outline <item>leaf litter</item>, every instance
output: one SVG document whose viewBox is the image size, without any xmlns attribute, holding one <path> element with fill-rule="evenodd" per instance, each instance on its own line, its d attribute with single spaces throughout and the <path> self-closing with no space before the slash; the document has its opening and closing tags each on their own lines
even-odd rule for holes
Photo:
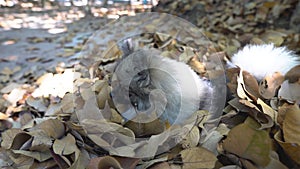
<svg viewBox="0 0 300 169">
<path fill-rule="evenodd" d="M 163 142 L 157 142 L 154 136 L 168 128 L 159 121 L 154 121 L 155 125 L 146 123 L 142 125 L 125 122 L 114 106 L 109 95 L 111 88 L 106 78 L 111 74 L 108 62 L 115 62 L 120 56 L 120 51 L 114 47 L 110 53 L 106 53 L 102 60 L 98 58 L 84 58 L 89 63 L 98 63 L 88 65 L 90 73 L 83 68 L 65 69 L 35 77 L 32 83 L 8 83 L 7 77 L 13 76 L 19 72 L 19 68 L 12 69 L 8 68 L 3 69 L 1 73 L 1 81 L 5 84 L 1 89 L 0 108 L 1 116 L 1 132 L 0 167 L 29 168 L 47 167 L 62 168 L 104 168 L 108 167 L 119 168 L 223 168 L 230 165 L 243 168 L 288 168 L 300 166 L 299 141 L 299 96 L 292 91 L 298 91 L 299 83 L 298 68 L 293 68 L 285 76 L 265 77 L 270 91 L 261 91 L 262 84 L 258 83 L 252 75 L 240 69 L 234 70 L 228 75 L 230 79 L 228 85 L 234 97 L 228 103 L 220 122 L 214 130 L 204 131 L 205 118 L 199 121 L 197 125 L 186 126 L 189 133 L 185 135 L 179 135 L 181 142 L 167 152 L 156 155 L 156 151 L 167 146 L 169 136 L 161 135 Z M 207 54 L 207 58 L 219 52 L 224 52 L 222 56 L 229 56 L 244 44 L 250 42 L 258 43 L 267 42 L 272 42 L 278 45 L 289 44 L 292 48 L 298 35 L 279 29 L 266 31 L 256 26 L 271 17 L 279 17 L 291 6 L 285 2 L 254 2 L 245 4 L 242 10 L 224 1 L 220 8 L 228 9 L 228 6 L 234 8 L 231 12 L 235 14 L 237 18 L 221 17 L 220 12 L 212 13 L 214 27 L 208 27 L 206 35 L 216 43 L 217 51 L 212 50 Z M 149 46 L 155 42 L 158 47 L 165 50 L 165 57 L 174 57 L 174 50 L 185 46 L 176 41 L 176 32 L 158 32 L 145 38 L 142 45 Z M 202 76 L 206 77 L 208 73 L 204 66 L 195 53 L 186 48 L 184 53 L 177 59 L 187 63 Z M 151 151 L 142 142 L 133 144 L 136 138 L 150 136 Z M 153 159 L 133 158 L 137 153 L 153 153 Z M 29 43 L 41 43 L 49 39 L 28 38 Z M 185 42 L 196 44 L 200 42 L 193 42 L 194 37 L 186 36 Z M 208 0 L 206 5 L 203 1 L 206 11 L 211 12 L 212 6 Z M 209 23 L 203 18 L 199 17 L 196 23 Z M 76 51 L 65 50 L 67 54 L 61 56 L 73 55 Z M 98 54 L 105 53 L 101 48 L 94 52 Z M 296 86 L 286 85 L 283 80 L 291 82 Z M 226 37 L 217 32 L 230 32 Z M 175 9 L 180 5 L 177 1 L 173 1 Z M 245 22 L 244 16 L 249 22 L 245 26 L 239 23 Z M 247 37 L 250 31 L 258 32 Z M 215 142 L 214 146 L 207 145 L 208 142 Z M 216 25 L 224 24 L 222 30 Z M 240 38 L 232 37 L 235 32 Z M 86 74 L 94 74 L 89 79 Z M 153 29 L 150 24 L 146 29 Z M 22 77 L 30 78 L 24 73 Z M 40 62 L 33 58 L 32 62 Z M 183 4 L 188 10 L 188 4 Z M 120 153 L 125 156 L 119 158 Z M 115 42 L 111 42 L 113 47 Z"/>
</svg>

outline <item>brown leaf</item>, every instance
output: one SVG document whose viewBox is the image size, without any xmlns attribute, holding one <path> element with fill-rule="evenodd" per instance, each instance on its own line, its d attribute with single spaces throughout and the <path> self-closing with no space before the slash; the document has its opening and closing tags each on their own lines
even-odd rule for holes
<svg viewBox="0 0 300 169">
<path fill-rule="evenodd" d="M 199 61 L 196 57 L 192 57 L 189 61 L 188 63 L 194 71 L 195 71 L 201 75 L 206 73 L 205 65 Z"/>
<path fill-rule="evenodd" d="M 11 149 L 13 146 L 16 150 L 17 149 L 23 145 L 23 143 L 27 141 L 30 137 L 31 136 L 27 137 L 28 135 L 29 134 L 25 134 L 21 129 L 12 128 L 14 129 L 11 129 L 7 130 L 2 133 L 2 138 L 1 147 L 8 149 Z M 14 142 L 16 136 L 19 135 L 19 134 L 23 135 L 19 138 L 22 140 L 17 140 Z"/>
<path fill-rule="evenodd" d="M 285 75 L 285 79 L 289 81 L 290 83 L 294 83 L 299 81 L 300 77 L 300 65 L 298 65 L 294 67 L 288 71 Z"/>
<path fill-rule="evenodd" d="M 37 128 L 41 129 L 49 136 L 55 139 L 61 138 L 65 133 L 65 128 L 64 124 L 60 121 L 56 119 L 49 119 L 45 121 L 44 121 L 41 123 L 37 125 Z"/>
<path fill-rule="evenodd" d="M 285 114 L 284 119 L 282 125 L 283 135 L 285 142 L 290 143 L 295 143 L 299 145 L 300 145 L 300 110 L 297 104 L 291 105 L 289 105 L 285 103 L 283 106 L 279 107 L 280 114 Z"/>
<path fill-rule="evenodd" d="M 33 158 L 39 161 L 40 162 L 46 161 L 47 160 L 51 158 L 52 157 L 50 151 L 43 152 L 33 151 L 17 150 L 12 150 L 13 152 L 17 154 L 21 154 L 25 156 Z"/>
<path fill-rule="evenodd" d="M 300 79 L 299 81 L 294 83 L 290 83 L 286 80 L 287 81 L 284 81 L 282 85 L 281 86 L 281 87 L 278 92 L 278 97 L 282 99 L 289 100 L 287 101 L 298 103 L 299 105 L 300 101 Z"/>
<path fill-rule="evenodd" d="M 31 135 L 33 139 L 30 145 L 30 148 L 28 148 L 32 151 L 38 151 L 40 152 L 49 151 L 53 144 L 53 139 L 49 137 L 46 133 L 40 130 L 33 130 L 28 133 L 29 134 Z"/>
<path fill-rule="evenodd" d="M 23 89 L 19 88 L 17 88 L 13 89 L 10 93 L 10 94 L 2 96 L 6 99 L 6 100 L 10 102 L 13 106 L 16 106 L 16 103 L 24 98 L 24 94 L 25 95 L 27 91 Z"/>
<path fill-rule="evenodd" d="M 273 43 L 276 45 L 274 46 L 278 46 L 282 45 L 283 41 L 284 43 L 284 39 L 287 35 L 284 33 L 272 30 L 269 30 L 267 31 L 261 35 L 261 39 L 263 39 L 265 43 Z"/>
<path fill-rule="evenodd" d="M 15 168 L 30 168 L 32 165 L 34 161 L 34 159 L 30 157 L 26 156 L 22 154 L 20 154 L 16 156 L 13 152 L 9 151 L 7 151 L 8 154 L 10 159 L 13 161 L 12 167 Z"/>
<path fill-rule="evenodd" d="M 270 153 L 272 144 L 268 134 L 266 131 L 262 130 L 258 130 L 259 126 L 259 124 L 252 119 L 248 117 L 246 121 L 242 124 L 238 125 L 232 129 L 229 133 L 227 137 L 224 141 L 223 146 L 224 150 L 229 152 L 235 154 L 241 158 L 244 158 L 252 161 L 259 166 L 263 167 L 268 165 L 270 161 Z"/>
<path fill-rule="evenodd" d="M 282 139 L 282 134 L 279 130 L 275 135 L 274 137 L 275 139 L 280 145 L 283 149 L 289 156 L 292 159 L 299 165 L 300 165 L 300 145 L 298 144 L 286 142 Z"/>
<path fill-rule="evenodd" d="M 89 165 L 88 163 L 87 169 L 108 169 L 112 168 L 117 169 L 122 169 L 122 167 L 120 163 L 113 157 L 109 156 L 105 156 L 103 157 L 99 157 L 91 159 Z"/>
<path fill-rule="evenodd" d="M 259 98 L 258 97 L 257 103 L 262 109 L 262 113 L 263 113 L 269 116 L 273 121 L 274 122 L 277 124 L 278 124 L 277 120 L 278 114 L 278 112 L 273 109 Z"/>
<path fill-rule="evenodd" d="M 249 93 L 257 98 L 258 96 L 259 98 L 259 93 L 257 80 L 249 73 L 246 71 L 242 71 L 243 76 L 242 81 L 243 79 L 243 83 L 241 83 L 245 88 L 248 92 Z M 230 82 L 228 83 L 228 87 L 229 87 L 231 92 L 236 93 L 238 84 L 237 82 L 237 78 L 240 73 L 240 69 L 238 68 L 231 68 L 226 70 L 226 73 L 228 77 Z"/>
<path fill-rule="evenodd" d="M 75 151 L 75 162 L 71 165 L 69 169 L 76 169 L 83 168 L 87 168 L 88 165 L 90 160 L 90 156 L 88 152 L 84 149 L 80 149 L 80 151 Z"/>
<path fill-rule="evenodd" d="M 7 120 L 8 119 L 8 115 L 4 114 L 5 113 L 0 112 L 0 120 Z"/>
<path fill-rule="evenodd" d="M 41 112 L 47 111 L 45 110 L 47 109 L 46 104 L 42 98 L 34 98 L 31 96 L 26 99 L 26 103 L 30 106 L 31 106 L 35 109 Z"/>
<path fill-rule="evenodd" d="M 64 137 L 60 139 L 56 139 L 53 144 L 53 150 L 56 154 L 63 155 L 69 155 L 75 152 L 75 151 L 79 151 L 78 147 L 76 145 L 76 141 L 74 137 L 70 134 L 68 132 L 67 136 Z"/>
<path fill-rule="evenodd" d="M 201 147 L 194 147 L 196 148 L 186 149 L 180 152 L 182 159 L 183 165 L 183 169 L 192 169 L 205 168 L 209 169 L 210 168 L 214 168 L 217 160 L 216 156 L 211 152 Z"/>
<path fill-rule="evenodd" d="M 200 132 L 198 127 L 197 126 L 193 126 L 185 138 L 183 138 L 182 143 L 181 141 L 182 146 L 184 149 L 196 147 L 198 144 L 200 140 Z"/>
<path fill-rule="evenodd" d="M 165 129 L 166 127 L 164 123 L 158 119 L 156 119 L 148 123 L 141 123 L 134 121 L 128 121 L 124 126 L 129 128 L 130 129 L 135 133 L 136 137 L 148 136 L 156 134 L 158 134 L 162 133 Z"/>
<path fill-rule="evenodd" d="M 163 163 L 154 164 L 153 166 L 149 167 L 149 169 L 172 169 L 172 168 L 169 164 L 168 162 L 161 162 Z"/>
<path fill-rule="evenodd" d="M 51 159 L 43 162 L 39 162 L 35 161 L 34 164 L 33 163 L 30 169 L 34 169 L 49 168 L 53 168 L 57 166 L 57 165 L 54 159 Z"/>
<path fill-rule="evenodd" d="M 248 73 L 243 73 L 245 72 L 241 69 L 238 77 L 237 78 L 237 94 L 241 99 L 245 99 L 249 101 L 255 100 L 257 98 L 258 86 L 256 79 L 251 75 Z M 247 79 L 245 81 L 244 78 L 244 74 L 245 74 Z"/>
<path fill-rule="evenodd" d="M 23 85 L 15 83 L 11 83 L 7 85 L 3 88 L 2 88 L 0 92 L 3 93 L 9 93 L 14 89 L 19 88 Z"/>
<path fill-rule="evenodd" d="M 114 158 L 121 164 L 122 168 L 127 169 L 135 169 L 138 164 L 141 160 L 142 159 L 136 158 L 120 157 L 115 156 Z"/>
<path fill-rule="evenodd" d="M 263 80 L 260 82 L 259 87 L 259 92 L 262 97 L 266 99 L 270 99 L 274 97 L 275 96 L 278 89 L 280 87 L 284 80 L 284 76 L 280 73 L 278 72 L 276 72 L 270 75 L 265 76 Z"/>
</svg>

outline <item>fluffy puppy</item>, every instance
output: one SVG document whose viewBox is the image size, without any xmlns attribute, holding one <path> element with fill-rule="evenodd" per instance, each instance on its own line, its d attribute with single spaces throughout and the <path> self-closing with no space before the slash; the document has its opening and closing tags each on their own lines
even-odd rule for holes
<svg viewBox="0 0 300 169">
<path fill-rule="evenodd" d="M 243 49 L 238 51 L 231 59 L 232 63 L 242 68 L 252 74 L 259 81 L 263 79 L 267 75 L 272 74 L 275 72 L 279 72 L 285 75 L 289 70 L 295 66 L 300 64 L 300 59 L 293 51 L 289 50 L 285 47 L 275 47 L 274 44 L 264 44 L 262 45 L 246 45 Z"/>
<path fill-rule="evenodd" d="M 152 49 L 140 49 L 124 57 L 116 69 L 113 76 L 112 91 L 113 98 L 117 108 L 124 117 L 128 119 L 132 119 L 138 114 L 144 113 L 149 116 L 152 112 L 156 112 L 156 116 L 172 124 L 179 124 L 181 123 L 199 109 L 209 109 L 210 105 L 211 105 L 210 100 L 212 90 L 208 82 L 200 78 L 189 66 L 184 63 L 180 62 L 161 56 L 159 51 Z M 200 103 L 204 103 L 202 107 L 200 107 Z M 148 122 L 144 120 L 138 122 Z"/>
</svg>

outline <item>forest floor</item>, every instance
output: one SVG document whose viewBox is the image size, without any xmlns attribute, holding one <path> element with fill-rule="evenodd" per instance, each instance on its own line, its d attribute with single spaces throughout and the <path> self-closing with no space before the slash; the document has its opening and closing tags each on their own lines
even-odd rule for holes
<svg viewBox="0 0 300 169">
<path fill-rule="evenodd" d="M 112 26 L 107 25 L 123 15 L 134 15 L 135 11 L 142 12 L 151 10 L 148 6 L 144 10 L 140 5 L 133 10 L 126 6 L 115 8 L 93 8 L 93 16 L 86 15 L 83 8 L 47 9 L 36 8 L 28 9 L 0 8 L 0 142 L 0 166 L 6 168 L 97 168 L 147 168 L 151 169 L 166 168 L 217 168 L 226 167 L 237 168 L 241 167 L 250 168 L 297 168 L 300 164 L 300 125 L 292 119 L 300 119 L 298 105 L 284 102 L 281 110 L 274 108 L 269 99 L 264 105 L 257 97 L 254 104 L 251 100 L 258 93 L 244 89 L 247 94 L 246 101 L 235 96 L 226 108 L 219 124 L 209 131 L 203 126 L 205 113 L 198 110 L 197 114 L 202 118 L 189 132 L 179 144 L 168 151 L 157 155 L 158 149 L 167 147 L 170 141 L 164 134 L 161 143 L 154 139 L 148 142 L 133 142 L 135 136 L 153 134 L 168 127 L 156 122 L 142 126 L 125 123 L 121 116 L 111 104 L 110 93 L 110 85 L 106 79 L 110 74 L 101 69 L 109 69 L 110 63 L 116 61 L 115 55 L 120 54 L 115 44 L 128 33 L 156 30 L 152 25 L 160 25 L 157 20 L 143 17 L 143 22 L 124 19 L 122 23 L 117 23 Z M 266 43 L 273 43 L 277 46 L 285 46 L 299 54 L 300 50 L 300 32 L 299 27 L 300 5 L 298 1 L 263 2 L 257 1 L 234 4 L 228 1 L 191 1 L 192 3 L 177 1 L 164 1 L 152 10 L 158 12 L 165 12 L 179 16 L 194 24 L 212 44 L 212 49 L 208 49 L 209 54 L 221 56 L 221 60 L 229 58 L 239 49 L 249 43 L 261 44 Z M 166 21 L 155 35 L 141 41 L 161 46 L 165 45 L 171 50 L 177 45 L 183 45 L 177 41 L 168 41 L 169 35 L 178 36 L 177 32 L 169 28 Z M 265 116 L 276 115 L 277 111 L 291 114 L 281 121 Z M 138 158 L 148 151 L 153 153 L 154 158 Z M 186 34 L 185 40 L 200 41 L 191 35 Z M 95 118 L 99 112 L 104 114 L 106 121 Z M 201 74 L 199 62 L 192 62 L 197 65 L 192 68 Z M 229 76 L 237 76 L 238 71 L 234 70 Z M 90 118 L 82 120 L 82 112 Z M 129 138 L 119 136 L 115 131 L 120 132 Z M 254 90 L 252 80 L 247 86 Z M 254 79 L 245 75 L 245 81 Z M 245 86 L 243 80 L 236 85 Z M 83 89 L 88 83 L 93 87 Z M 96 99 L 96 105 L 92 102 L 91 97 Z M 187 33 L 194 28 L 186 28 Z M 185 55 L 183 59 L 192 59 Z M 143 144 L 150 144 L 150 148 L 145 146 Z M 103 131 L 102 129 L 107 127 L 110 129 Z M 285 138 L 282 133 L 290 136 Z M 237 113 L 242 109 L 244 113 Z M 73 88 L 74 83 L 78 90 Z M 80 107 L 74 106 L 75 102 Z M 236 94 L 241 91 L 233 91 Z"/>
</svg>

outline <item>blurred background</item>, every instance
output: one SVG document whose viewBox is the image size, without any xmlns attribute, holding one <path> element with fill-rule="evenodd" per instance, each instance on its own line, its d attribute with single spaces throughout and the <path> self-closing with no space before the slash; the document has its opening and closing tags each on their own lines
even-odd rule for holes
<svg viewBox="0 0 300 169">
<path fill-rule="evenodd" d="M 217 50 L 223 52 L 230 57 L 235 52 L 246 44 L 251 43 L 259 44 L 264 43 L 273 43 L 277 46 L 285 46 L 299 54 L 300 50 L 300 4 L 299 0 L 281 0 L 277 1 L 265 0 L 256 0 L 254 1 L 246 0 L 142 0 L 0 0 L 0 78 L 2 86 L 11 81 L 26 82 L 42 74 L 46 71 L 53 71 L 59 62 L 66 66 L 72 66 L 87 39 L 96 31 L 102 30 L 103 26 L 112 21 L 122 16 L 127 15 L 131 16 L 141 12 L 160 12 L 169 13 L 184 18 L 195 25 L 214 43 Z M 121 26 L 107 33 L 113 35 L 116 39 L 122 35 L 119 34 L 127 32 Z M 140 25 L 144 24 L 142 20 Z"/>
<path fill-rule="evenodd" d="M 153 12 L 168 13 L 185 19 L 196 26 L 212 43 L 212 47 L 200 52 L 207 53 L 213 53 L 215 60 L 229 58 L 246 44 L 259 44 L 272 43 L 276 46 L 284 46 L 300 55 L 300 0 L 126 0 L 0 0 L 0 132 L 9 131 L 5 138 L 3 133 L 0 138 L 2 147 L 4 142 L 6 146 L 0 148 L 0 166 L 7 166 L 15 168 L 50 168 L 54 166 L 67 169 L 71 164 L 73 168 L 83 168 L 89 163 L 86 151 L 92 152 L 90 157 L 109 155 L 101 148 L 109 144 L 100 140 L 101 146 L 93 144 L 86 134 L 82 134 L 82 128 L 77 125 L 79 121 L 76 116 L 74 106 L 74 97 L 77 105 L 88 108 L 84 112 L 98 113 L 98 109 L 115 119 L 114 123 L 121 123 L 123 119 L 117 111 L 107 106 L 111 97 L 108 83 L 86 78 L 93 73 L 98 77 L 102 77 L 107 74 L 98 60 L 103 61 L 103 65 L 110 67 L 115 58 L 100 56 L 116 56 L 121 53 L 115 44 L 130 33 L 139 31 L 152 30 L 157 27 L 165 32 L 155 32 L 150 42 L 156 41 L 163 46 L 173 44 L 173 39 L 170 35 L 175 36 L 179 32 L 188 32 L 181 38 L 187 42 L 197 42 L 196 44 L 206 44 L 203 39 L 197 38 L 194 27 L 186 27 L 176 24 L 181 29 L 174 29 L 165 22 L 160 23 L 165 20 L 155 19 L 146 15 L 141 19 L 130 17 L 142 12 Z M 236 152 L 240 152 L 240 146 L 235 146 L 238 141 L 248 151 L 241 153 L 246 156 L 237 157 L 238 153 L 229 154 L 226 158 L 222 154 L 217 165 L 243 164 L 244 168 L 258 168 L 253 162 L 265 160 L 270 164 L 282 164 L 269 162 L 269 158 L 277 158 L 275 151 L 271 151 L 271 147 L 275 147 L 281 161 L 289 168 L 299 168 L 299 146 L 294 142 L 286 142 L 268 139 L 280 127 L 276 126 L 261 133 L 253 127 L 242 128 L 234 135 L 242 135 L 231 140 L 234 150 L 238 148 Z M 161 156 L 163 163 L 186 164 L 199 165 L 189 159 L 205 159 L 205 165 L 207 157 L 213 159 L 212 169 L 217 159 L 216 156 L 197 147 L 196 151 L 182 151 L 186 156 L 177 153 L 179 149 L 171 152 L 168 156 Z M 91 92 L 97 94 L 97 105 L 89 100 L 78 99 L 81 95 L 73 92 L 73 81 L 77 78 L 79 84 L 94 83 L 96 90 Z M 251 112 L 250 115 L 237 113 L 237 117 L 227 116 L 229 129 L 238 124 L 249 116 L 262 117 Z M 299 134 L 299 121 L 293 119 L 296 111 L 293 105 L 293 116 L 289 116 L 293 127 L 286 127 L 292 138 L 300 135 L 294 134 L 297 128 Z M 200 139 L 198 126 L 191 135 L 191 141 L 183 144 L 196 146 Z M 217 134 L 207 134 L 220 140 L 228 131 L 223 124 Z M 134 167 L 139 163 L 139 159 L 125 159 L 124 163 Z M 248 133 L 252 134 L 258 146 L 252 142 L 245 142 L 243 138 L 248 138 Z M 40 128 L 50 133 L 51 137 L 39 135 Z M 57 152 L 51 150 L 56 140 L 60 141 Z M 26 153 L 16 155 L 10 151 L 14 151 L 13 143 L 17 145 L 16 151 Z M 41 124 L 39 120 L 33 121 L 44 117 L 44 128 L 34 124 Z M 263 117 L 261 121 L 263 126 L 272 124 Z M 203 64 L 194 64 L 195 68 L 204 69 Z M 218 141 L 214 140 L 212 144 L 206 144 L 210 146 L 217 146 Z M 117 19 L 122 21 L 115 24 L 108 24 Z M 68 140 L 69 145 L 60 140 L 61 137 Z M 151 124 L 153 129 L 164 129 Z M 261 108 L 265 111 L 270 111 L 271 107 Z M 123 149 L 125 153 L 134 151 L 131 147 L 129 151 Z M 293 73 L 298 77 L 299 68 Z M 235 106 L 226 110 L 231 113 Z M 292 160 L 288 158 L 288 153 L 292 154 Z M 146 161 L 145 166 L 154 164 Z M 283 148 L 279 148 L 278 144 L 284 144 Z M 36 161 L 36 156 L 44 159 Z M 85 50 L 90 55 L 83 55 Z M 33 145 L 33 138 L 38 140 Z M 103 108 L 115 111 L 108 112 Z M 121 127 L 121 131 L 129 133 Z M 39 150 L 42 154 L 34 154 Z M 33 131 L 31 136 L 27 131 Z M 201 136 L 201 139 L 211 141 Z M 46 159 L 42 153 L 47 153 Z M 145 43 L 150 41 L 146 37 Z M 34 151 L 28 154 L 29 149 Z M 56 121 L 51 117 L 57 117 Z M 256 139 L 260 136 L 264 139 Z M 20 128 L 15 130 L 10 128 Z M 137 131 L 141 128 L 136 127 Z M 280 165 L 275 167 L 282 168 Z"/>
</svg>

